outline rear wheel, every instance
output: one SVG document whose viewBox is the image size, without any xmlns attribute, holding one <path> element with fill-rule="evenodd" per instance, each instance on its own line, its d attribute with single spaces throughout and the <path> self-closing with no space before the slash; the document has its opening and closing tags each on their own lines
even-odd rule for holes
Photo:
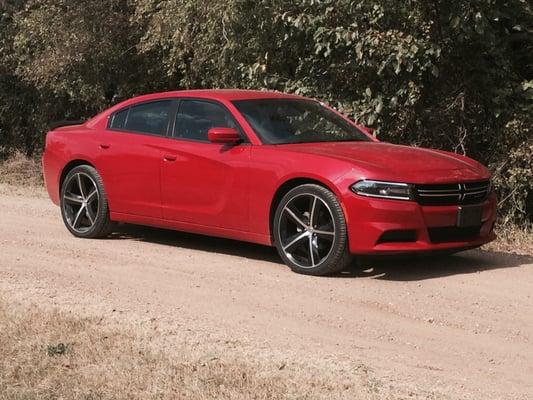
<svg viewBox="0 0 533 400">
<path fill-rule="evenodd" d="M 61 211 L 64 223 L 71 233 L 75 236 L 85 238 L 97 238 L 104 237 L 110 234 L 112 229 L 112 223 L 109 218 L 109 210 L 106 195 L 101 177 L 93 167 L 86 165 L 82 165 L 74 168 L 68 173 L 63 182 L 61 189 Z"/>
<path fill-rule="evenodd" d="M 348 239 L 345 218 L 339 202 L 335 195 L 327 189 L 321 186 L 313 184 L 306 184 L 297 187 L 288 192 L 282 199 L 277 208 L 274 219 L 274 241 L 279 254 L 287 265 L 295 272 L 312 275 L 326 275 L 341 271 L 347 267 L 353 259 L 348 250 Z"/>
</svg>

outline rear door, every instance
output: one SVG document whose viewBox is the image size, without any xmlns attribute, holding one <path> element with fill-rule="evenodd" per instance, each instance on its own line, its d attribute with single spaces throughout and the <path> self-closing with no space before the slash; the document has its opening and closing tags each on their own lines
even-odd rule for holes
<svg viewBox="0 0 533 400">
<path fill-rule="evenodd" d="M 197 99 L 182 99 L 180 103 L 178 112 L 174 122 L 172 131 L 174 140 L 169 140 L 163 152 L 163 159 L 161 169 L 161 185 L 163 218 L 205 226 L 212 226 L 241 231 L 247 231 L 249 227 L 248 215 L 249 211 L 248 197 L 249 186 L 250 146 L 246 140 L 236 145 L 212 143 L 208 141 L 207 132 L 212 127 L 232 127 L 242 131 L 229 111 L 221 104 L 217 102 Z"/>
<path fill-rule="evenodd" d="M 117 112 L 110 117 L 108 128 L 101 136 L 98 162 L 100 171 L 105 182 L 111 211 L 120 213 L 161 218 L 161 199 L 160 182 L 161 148 L 168 139 L 166 137 L 169 127 L 170 116 L 174 114 L 178 101 L 171 99 L 163 99 L 134 105 Z"/>
</svg>

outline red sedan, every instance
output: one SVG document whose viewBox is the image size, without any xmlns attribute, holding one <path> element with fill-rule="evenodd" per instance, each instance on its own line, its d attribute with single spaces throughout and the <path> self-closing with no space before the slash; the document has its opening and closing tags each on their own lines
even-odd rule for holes
<svg viewBox="0 0 533 400">
<path fill-rule="evenodd" d="M 284 262 L 296 272 L 317 275 L 331 274 L 346 267 L 354 255 L 457 251 L 476 247 L 495 239 L 493 229 L 496 212 L 496 197 L 491 187 L 489 171 L 477 161 L 453 153 L 381 143 L 365 129 L 320 102 L 298 96 L 268 92 L 231 90 L 196 90 L 159 93 L 134 98 L 112 107 L 83 124 L 58 127 L 47 134 L 43 162 L 46 187 L 53 202 L 59 205 L 65 225 L 76 237 L 89 238 L 105 237 L 112 231 L 114 222 L 127 222 L 223 237 L 275 246 Z"/>
</svg>

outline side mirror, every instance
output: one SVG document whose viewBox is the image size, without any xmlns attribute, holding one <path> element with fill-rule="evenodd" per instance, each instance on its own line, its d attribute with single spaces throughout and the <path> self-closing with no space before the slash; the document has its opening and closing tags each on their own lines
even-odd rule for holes
<svg viewBox="0 0 533 400">
<path fill-rule="evenodd" d="M 235 144 L 241 141 L 241 138 L 238 131 L 234 128 L 222 127 L 215 127 L 208 130 L 208 140 L 213 143 L 225 143 L 229 144 L 231 143 Z"/>
</svg>

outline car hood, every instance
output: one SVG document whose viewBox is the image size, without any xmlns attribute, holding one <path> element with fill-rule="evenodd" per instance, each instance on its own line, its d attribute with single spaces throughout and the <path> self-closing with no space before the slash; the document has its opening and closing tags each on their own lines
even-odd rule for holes
<svg viewBox="0 0 533 400">
<path fill-rule="evenodd" d="M 363 174 L 365 178 L 378 179 L 386 179 L 411 183 L 449 182 L 477 180 L 489 178 L 490 174 L 488 170 L 478 162 L 463 156 L 438 150 L 426 149 L 379 142 L 322 142 L 320 143 L 290 144 L 279 146 L 290 152 L 314 154 L 349 162 Z"/>
</svg>

